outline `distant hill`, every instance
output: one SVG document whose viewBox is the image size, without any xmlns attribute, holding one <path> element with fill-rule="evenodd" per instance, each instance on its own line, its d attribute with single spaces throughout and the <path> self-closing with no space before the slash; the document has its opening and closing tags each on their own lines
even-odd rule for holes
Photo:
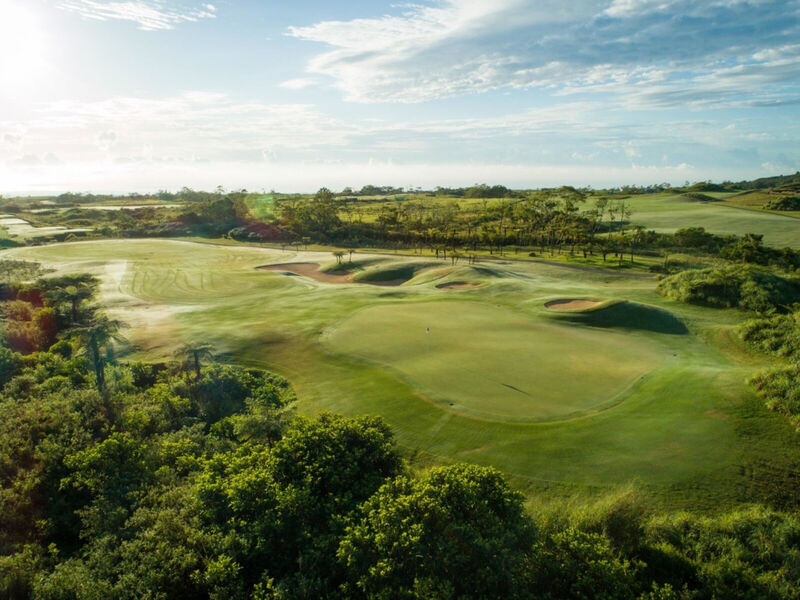
<svg viewBox="0 0 800 600">
<path fill-rule="evenodd" d="M 743 181 L 736 183 L 727 182 L 723 184 L 724 188 L 722 191 L 735 189 L 742 190 L 751 190 L 773 188 L 778 188 L 788 191 L 800 191 L 800 170 L 792 175 L 783 175 L 756 179 L 749 181 Z M 700 191 L 714 191 L 712 190 L 697 190 Z"/>
</svg>

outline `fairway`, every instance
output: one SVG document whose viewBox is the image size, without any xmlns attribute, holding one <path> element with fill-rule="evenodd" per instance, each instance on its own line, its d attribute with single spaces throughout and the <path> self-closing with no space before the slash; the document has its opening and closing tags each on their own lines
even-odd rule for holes
<svg viewBox="0 0 800 600">
<path fill-rule="evenodd" d="M 361 310 L 334 328 L 325 338 L 330 349 L 371 361 L 394 370 L 429 399 L 458 412 L 493 420 L 520 421 L 550 420 L 574 416 L 613 404 L 619 395 L 660 363 L 658 347 L 639 339 L 606 331 L 561 325 L 524 316 L 508 309 L 471 302 L 438 302 L 384 305 Z"/>
<path fill-rule="evenodd" d="M 332 264 L 332 254 L 166 240 L 112 240 L 12 249 L 5 256 L 40 261 L 62 273 L 90 272 L 102 279 L 101 300 L 112 316 L 127 323 L 128 359 L 168 360 L 183 342 L 208 342 L 227 359 L 273 370 L 288 378 L 298 394 L 297 412 L 311 415 L 328 410 L 350 415 L 379 415 L 391 426 L 400 446 L 426 464 L 459 460 L 498 467 L 525 488 L 549 493 L 598 492 L 634 482 L 662 504 L 702 506 L 745 501 L 766 491 L 776 473 L 791 473 L 800 459 L 796 435 L 781 417 L 767 410 L 746 386 L 753 358 L 742 364 L 729 328 L 740 319 L 735 313 L 669 302 L 655 293 L 656 278 L 619 276 L 534 263 L 489 260 L 468 268 L 419 258 L 358 253 L 368 280 L 392 280 L 399 272 L 414 278 L 397 287 L 322 282 L 307 276 L 285 276 L 286 268 L 258 269 L 263 266 L 299 263 Z M 554 301 L 604 299 L 604 305 L 585 310 L 551 310 Z"/>
<path fill-rule="evenodd" d="M 764 243 L 777 247 L 785 247 L 800 248 L 800 220 L 791 216 L 740 208 L 720 202 L 706 202 L 692 201 L 675 194 L 666 193 L 635 196 L 628 200 L 632 209 L 632 222 L 660 232 L 673 232 L 678 229 L 688 227 L 702 227 L 714 234 L 733 234 L 741 236 L 747 233 L 764 234 Z M 729 195 L 717 194 L 724 197 Z"/>
</svg>

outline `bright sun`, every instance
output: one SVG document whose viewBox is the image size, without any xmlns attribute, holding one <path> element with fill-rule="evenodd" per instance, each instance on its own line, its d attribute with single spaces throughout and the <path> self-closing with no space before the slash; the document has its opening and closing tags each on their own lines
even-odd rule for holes
<svg viewBox="0 0 800 600">
<path fill-rule="evenodd" d="M 0 0 L 0 86 L 8 93 L 13 93 L 13 87 L 33 82 L 42 71 L 45 65 L 45 38 L 40 19 L 31 7 L 29 0 Z"/>
</svg>

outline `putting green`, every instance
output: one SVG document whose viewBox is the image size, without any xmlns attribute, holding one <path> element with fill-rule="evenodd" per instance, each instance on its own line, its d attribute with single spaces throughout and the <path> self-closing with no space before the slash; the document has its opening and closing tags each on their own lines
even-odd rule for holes
<svg viewBox="0 0 800 600">
<path fill-rule="evenodd" d="M 324 341 L 330 350 L 364 359 L 392 369 L 426 397 L 455 411 L 486 419 L 506 421 L 534 421 L 559 419 L 599 410 L 615 403 L 640 378 L 660 365 L 664 351 L 645 339 L 601 330 L 565 325 L 522 315 L 505 308 L 473 302 L 425 302 L 373 306 L 357 312 L 325 334 Z"/>
</svg>

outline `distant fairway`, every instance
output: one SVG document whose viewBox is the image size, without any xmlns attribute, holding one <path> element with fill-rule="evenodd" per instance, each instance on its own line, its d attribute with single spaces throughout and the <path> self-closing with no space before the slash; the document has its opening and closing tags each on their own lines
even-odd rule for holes
<svg viewBox="0 0 800 600">
<path fill-rule="evenodd" d="M 742 235 L 746 233 L 764 234 L 765 243 L 774 246 L 800 248 L 800 219 L 785 215 L 739 208 L 719 202 L 704 202 L 692 201 L 675 194 L 666 193 L 632 196 L 629 201 L 633 211 L 631 221 L 657 231 L 670 232 L 686 227 L 704 227 L 707 231 L 718 234 L 731 234 Z M 727 194 L 710 194 L 724 198 Z"/>
<path fill-rule="evenodd" d="M 395 370 L 429 398 L 457 411 L 483 418 L 511 421 L 547 420 L 576 415 L 605 406 L 640 377 L 660 364 L 659 349 L 641 339 L 601 330 L 565 326 L 524 316 L 507 309 L 473 302 L 438 302 L 375 306 L 358 312 L 333 330 L 326 341 L 332 350 L 366 359 Z"/>
<path fill-rule="evenodd" d="M 269 264 L 302 263 L 333 264 L 332 254 L 165 240 L 106 240 L 4 250 L 3 256 L 39 260 L 61 272 L 92 272 L 103 280 L 101 299 L 112 315 L 129 324 L 123 334 L 136 347 L 128 359 L 166 359 L 185 341 L 209 342 L 228 359 L 274 370 L 290 379 L 298 395 L 298 411 L 309 415 L 328 409 L 349 415 L 380 414 L 391 426 L 401 447 L 423 464 L 461 460 L 498 467 L 526 489 L 555 494 L 596 493 L 633 482 L 658 501 L 673 506 L 713 507 L 751 501 L 775 492 L 775 481 L 793 477 L 800 460 L 798 437 L 782 417 L 768 411 L 745 384 L 759 358 L 744 355 L 730 329 L 743 315 L 667 301 L 654 293 L 655 279 L 584 271 L 544 264 L 497 261 L 467 267 L 429 259 L 356 253 L 366 280 L 392 280 L 398 272 L 414 278 L 399 286 L 328 283 L 257 267 Z M 587 311 L 551 310 L 544 305 L 557 299 L 625 300 Z M 466 281 L 480 286 L 453 291 L 442 284 Z"/>
</svg>

